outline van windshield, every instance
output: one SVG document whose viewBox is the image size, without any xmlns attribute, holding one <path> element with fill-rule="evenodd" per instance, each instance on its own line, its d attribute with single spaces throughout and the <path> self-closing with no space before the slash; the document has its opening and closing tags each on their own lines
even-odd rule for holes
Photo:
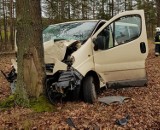
<svg viewBox="0 0 160 130">
<path fill-rule="evenodd" d="M 88 39 L 88 38 L 91 34 L 95 27 L 97 23 L 97 21 L 83 21 L 79 22 L 76 22 L 64 23 L 51 25 L 46 28 L 43 32 L 43 42 L 46 42 L 50 40 L 55 40 L 53 41 L 60 40 L 65 40 L 63 39 L 70 40 L 78 40 L 83 42 L 83 41 Z"/>
</svg>

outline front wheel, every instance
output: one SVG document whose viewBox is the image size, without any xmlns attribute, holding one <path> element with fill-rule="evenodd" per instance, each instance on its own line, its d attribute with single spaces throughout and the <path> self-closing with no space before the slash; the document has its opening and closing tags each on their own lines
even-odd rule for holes
<svg viewBox="0 0 160 130">
<path fill-rule="evenodd" d="M 85 78 L 83 82 L 83 93 L 84 101 L 90 103 L 94 103 L 96 101 L 97 97 L 97 95 L 95 85 L 94 78 L 92 76 L 89 76 L 85 77 Z"/>
</svg>

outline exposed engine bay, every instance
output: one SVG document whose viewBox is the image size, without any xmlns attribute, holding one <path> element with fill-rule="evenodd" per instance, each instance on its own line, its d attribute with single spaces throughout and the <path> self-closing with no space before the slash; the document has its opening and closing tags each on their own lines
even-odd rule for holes
<svg viewBox="0 0 160 130">
<path fill-rule="evenodd" d="M 46 70 L 47 75 L 46 86 L 46 92 L 49 99 L 53 104 L 57 99 L 61 99 L 66 96 L 73 92 L 76 97 L 78 98 L 79 95 L 78 94 L 80 90 L 81 81 L 83 77 L 79 72 L 72 67 L 73 61 L 74 63 L 74 59 L 71 55 L 72 53 L 76 51 L 81 47 L 81 43 L 78 41 L 74 40 L 68 41 L 70 40 L 59 40 L 61 41 L 57 41 L 53 44 L 52 45 L 53 48 L 51 50 L 51 46 L 45 46 L 45 56 Z M 51 57 L 51 55 L 54 55 L 54 57 Z M 51 52 L 49 51 L 50 49 L 51 51 Z M 76 90 L 77 92 L 77 93 L 75 92 Z M 50 64 L 47 63 L 49 62 Z M 52 63 L 51 61 L 52 59 Z"/>
<path fill-rule="evenodd" d="M 66 40 L 52 41 L 52 40 L 45 43 L 44 44 L 44 57 L 46 65 L 46 69 L 47 75 L 53 75 L 57 70 L 57 69 L 52 70 L 54 69 L 53 68 L 56 64 L 57 63 L 58 65 L 58 62 L 62 62 L 61 65 L 65 66 L 64 67 L 63 69 L 61 68 L 58 69 L 58 70 L 62 69 L 62 70 L 66 70 L 67 69 L 66 67 L 71 67 L 72 63 L 74 62 L 74 58 L 72 57 L 71 56 L 72 53 L 78 50 L 81 46 L 81 45 L 80 41 L 74 40 Z M 65 63 L 65 65 L 63 64 L 62 63 Z M 58 67 L 60 67 L 59 65 Z"/>
</svg>

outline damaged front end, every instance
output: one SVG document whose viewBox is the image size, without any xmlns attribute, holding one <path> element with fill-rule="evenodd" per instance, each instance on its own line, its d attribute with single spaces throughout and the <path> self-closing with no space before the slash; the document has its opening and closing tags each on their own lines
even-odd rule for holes
<svg viewBox="0 0 160 130">
<path fill-rule="evenodd" d="M 57 100 L 62 99 L 66 97 L 69 97 L 70 95 L 70 98 L 78 99 L 79 98 L 79 94 L 81 83 L 81 81 L 83 77 L 80 73 L 73 69 L 69 69 L 71 70 L 61 71 L 59 71 L 52 77 L 47 78 L 46 83 L 46 89 L 47 95 L 50 101 L 53 103 Z"/>
<path fill-rule="evenodd" d="M 50 50 L 52 51 L 46 51 L 45 55 L 45 62 L 49 64 L 46 64 L 46 71 L 47 75 L 46 82 L 46 93 L 50 101 L 53 103 L 57 100 L 66 97 L 73 96 L 70 98 L 74 98 L 73 97 L 78 99 L 79 95 L 80 87 L 83 76 L 76 70 L 72 67 L 72 65 L 75 59 L 70 55 L 81 47 L 79 46 L 80 42 L 78 41 L 68 41 L 62 40 L 64 41 L 59 41 L 54 43 L 54 44 L 50 42 L 50 45 L 46 45 L 45 50 Z M 54 45 L 52 47 L 53 47 L 51 50 L 51 44 Z M 47 46 L 49 47 L 49 49 L 47 49 Z M 59 48 L 60 49 L 55 49 L 55 48 Z M 50 56 L 52 55 L 53 57 Z M 57 58 L 56 56 L 57 54 Z M 51 62 L 52 60 L 52 64 Z"/>
</svg>

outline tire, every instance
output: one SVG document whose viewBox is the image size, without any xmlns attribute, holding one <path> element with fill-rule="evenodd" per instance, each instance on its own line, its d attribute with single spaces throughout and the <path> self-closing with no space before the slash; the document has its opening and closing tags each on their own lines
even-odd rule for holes
<svg viewBox="0 0 160 130">
<path fill-rule="evenodd" d="M 94 103 L 96 101 L 97 97 L 96 89 L 95 87 L 94 78 L 92 76 L 89 76 L 85 77 L 85 78 L 83 82 L 83 97 L 85 102 L 90 103 Z"/>
</svg>

